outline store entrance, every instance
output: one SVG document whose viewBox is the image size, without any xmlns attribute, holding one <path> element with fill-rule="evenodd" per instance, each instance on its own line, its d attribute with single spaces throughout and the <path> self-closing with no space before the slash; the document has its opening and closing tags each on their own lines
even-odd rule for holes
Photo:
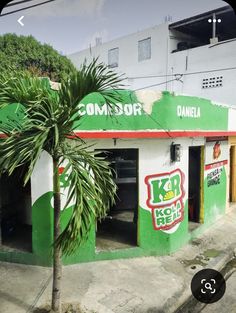
<svg viewBox="0 0 236 313">
<path fill-rule="evenodd" d="M 97 251 L 119 249 L 131 247 L 137 245 L 137 230 L 138 208 L 138 149 L 110 149 L 105 153 L 101 153 L 111 164 L 111 166 L 114 170 L 114 180 L 117 185 L 117 190 L 116 203 L 110 209 L 106 218 L 97 224 L 96 243 L 96 247 Z"/>
<path fill-rule="evenodd" d="M 1 249 L 6 250 L 16 250 L 32 252 L 32 241 L 31 202 L 31 186 L 29 181 L 24 188 L 23 183 L 23 178 L 26 171 L 22 167 L 15 170 L 11 177 L 4 173 L 0 178 L 0 222 L 1 242 L 0 240 Z"/>
<path fill-rule="evenodd" d="M 201 188 L 201 146 L 197 146 L 195 147 L 189 147 L 189 184 L 188 193 L 189 223 L 189 229 L 192 230 L 198 227 L 200 220 Z"/>
</svg>

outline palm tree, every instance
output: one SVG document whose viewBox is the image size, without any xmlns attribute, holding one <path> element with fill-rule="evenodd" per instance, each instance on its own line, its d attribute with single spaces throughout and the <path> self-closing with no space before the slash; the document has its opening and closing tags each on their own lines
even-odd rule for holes
<svg viewBox="0 0 236 313">
<path fill-rule="evenodd" d="M 24 185 L 28 182 L 37 161 L 44 150 L 52 157 L 53 165 L 54 224 L 53 269 L 52 310 L 57 313 L 61 312 L 61 277 L 62 269 L 61 254 L 72 254 L 78 246 L 86 239 L 91 226 L 94 221 L 105 216 L 110 204 L 113 203 L 116 190 L 109 164 L 80 139 L 74 132 L 75 126 L 81 118 L 78 112 L 78 103 L 87 95 L 93 92 L 100 93 L 112 110 L 119 96 L 114 90 L 120 86 L 121 77 L 110 70 L 105 65 L 94 60 L 89 66 L 83 65 L 81 69 L 71 74 L 69 80 L 62 83 L 58 91 L 50 89 L 44 81 L 25 72 L 14 72 L 0 75 L 0 109 L 15 103 L 19 103 L 24 112 L 23 122 L 18 123 L 13 118 L 6 123 L 0 124 L 0 132 L 6 134 L 0 141 L 0 176 L 4 171 L 11 175 L 15 169 L 21 166 L 27 166 L 27 171 L 24 178 Z M 66 206 L 73 200 L 74 205 L 71 217 L 64 231 L 60 231 L 60 214 L 61 206 L 59 176 L 59 167 L 64 162 L 68 163 L 63 171 L 68 174 L 69 187 Z"/>
</svg>

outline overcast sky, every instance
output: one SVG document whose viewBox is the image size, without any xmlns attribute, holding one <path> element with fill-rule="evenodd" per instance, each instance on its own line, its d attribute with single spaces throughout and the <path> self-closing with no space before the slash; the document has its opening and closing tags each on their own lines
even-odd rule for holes
<svg viewBox="0 0 236 313">
<path fill-rule="evenodd" d="M 31 34 L 39 41 L 48 43 L 61 52 L 65 54 L 69 54 L 89 47 L 89 44 L 94 45 L 96 37 L 102 37 L 103 42 L 147 28 L 164 22 L 165 16 L 170 15 L 173 22 L 185 18 L 210 10 L 227 5 L 226 2 L 219 0 L 122 0 L 56 0 L 56 1 L 34 8 L 5 16 L 0 16 L 0 35 L 6 33 L 13 32 L 17 34 L 27 35 Z M 23 4 L 11 7 L 4 9 L 2 13 L 5 13 L 23 6 Z M 23 27 L 16 21 L 24 14 L 23 24 Z M 29 4 L 42 2 L 43 1 L 35 0 Z M 25 6 L 29 5 L 26 2 Z"/>
</svg>

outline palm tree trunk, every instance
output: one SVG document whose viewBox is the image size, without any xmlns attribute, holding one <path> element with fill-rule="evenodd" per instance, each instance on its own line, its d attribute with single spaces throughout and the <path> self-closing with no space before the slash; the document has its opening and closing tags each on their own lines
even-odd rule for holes
<svg viewBox="0 0 236 313">
<path fill-rule="evenodd" d="M 2 231 L 1 227 L 2 223 L 2 193 L 0 192 L 0 247 L 2 244 Z M 0 191 L 2 190 L 2 184 L 1 175 L 0 178 Z"/>
<path fill-rule="evenodd" d="M 53 254 L 53 278 L 52 301 L 52 310 L 57 313 L 61 313 L 61 282 L 62 270 L 61 253 L 61 249 L 55 245 L 54 247 Z M 58 166 L 58 160 L 54 158 L 53 161 L 53 181 L 54 203 L 54 241 L 55 243 L 57 239 L 60 234 L 60 209 L 61 205 L 60 192 L 60 184 Z"/>
</svg>

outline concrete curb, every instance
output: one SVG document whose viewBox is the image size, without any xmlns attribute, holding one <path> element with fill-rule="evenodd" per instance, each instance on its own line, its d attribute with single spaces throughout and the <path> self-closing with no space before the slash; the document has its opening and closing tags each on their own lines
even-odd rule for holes
<svg viewBox="0 0 236 313">
<path fill-rule="evenodd" d="M 182 290 L 184 291 L 182 295 L 180 297 L 179 292 L 172 296 L 173 300 L 170 302 L 175 302 L 172 304 L 170 304 L 169 301 L 163 306 L 163 312 L 168 313 L 181 313 L 183 309 L 186 309 L 185 305 L 187 305 L 193 298 L 190 288 L 190 284 L 188 285 L 186 284 L 184 289 Z M 218 256 L 209 261 L 207 265 L 202 268 L 209 268 L 214 269 L 218 271 L 221 271 L 232 258 L 235 257 L 235 245 L 232 244 L 224 251 Z M 196 270 L 190 278 L 190 283 L 193 276 L 199 270 Z"/>
</svg>

